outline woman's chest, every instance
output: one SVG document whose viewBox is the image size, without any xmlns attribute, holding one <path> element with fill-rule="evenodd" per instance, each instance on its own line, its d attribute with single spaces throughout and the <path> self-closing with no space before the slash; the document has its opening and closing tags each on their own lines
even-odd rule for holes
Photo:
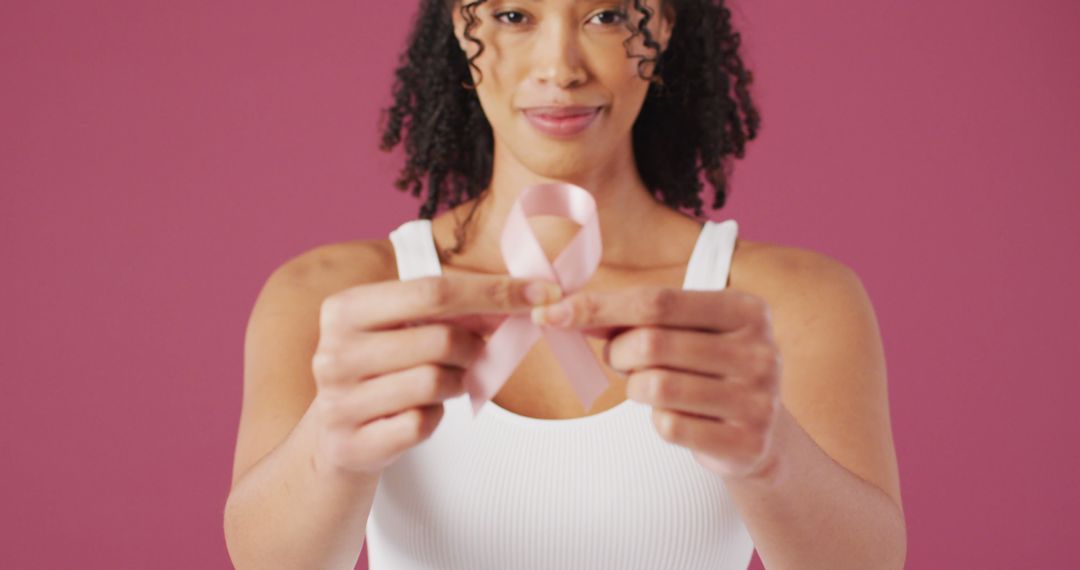
<svg viewBox="0 0 1080 570">
<path fill-rule="evenodd" d="M 695 462 L 688 449 L 665 442 L 652 428 L 648 407 L 632 402 L 618 413 L 569 422 L 520 421 L 484 409 L 474 419 L 467 396 L 448 400 L 445 416 L 431 437 L 407 452 L 382 475 L 367 529 L 372 568 L 376 559 L 393 568 L 392 561 L 413 561 L 415 567 L 499 568 L 745 568 L 754 546 L 722 479 Z"/>
</svg>

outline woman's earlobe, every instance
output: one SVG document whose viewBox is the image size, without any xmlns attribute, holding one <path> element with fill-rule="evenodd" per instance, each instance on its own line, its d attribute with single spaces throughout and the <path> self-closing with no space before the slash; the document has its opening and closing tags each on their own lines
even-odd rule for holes
<svg viewBox="0 0 1080 570">
<path fill-rule="evenodd" d="M 459 33 L 455 29 L 455 39 L 456 39 L 460 49 L 465 53 L 468 53 L 468 49 L 467 44 L 468 42 L 463 33 Z"/>
<path fill-rule="evenodd" d="M 670 41 L 672 33 L 676 23 L 674 7 L 669 4 L 667 4 L 663 20 L 663 36 L 664 36 L 662 44 L 665 52 Z"/>
</svg>

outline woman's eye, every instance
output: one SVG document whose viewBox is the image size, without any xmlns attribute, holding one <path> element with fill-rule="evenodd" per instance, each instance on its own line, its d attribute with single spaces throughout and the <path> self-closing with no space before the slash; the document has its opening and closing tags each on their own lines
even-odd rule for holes
<svg viewBox="0 0 1080 570">
<path fill-rule="evenodd" d="M 602 25 L 607 25 L 618 24 L 624 22 L 626 17 L 626 13 L 616 10 L 605 10 L 594 15 L 593 20 L 599 17 L 607 21 L 598 22 Z M 504 11 L 493 14 L 493 17 L 500 22 L 513 25 L 522 23 L 526 20 L 526 15 L 518 11 Z"/>
<path fill-rule="evenodd" d="M 514 24 L 520 23 L 525 17 L 523 13 L 515 11 L 505 11 L 505 12 L 494 13 L 494 18 L 498 21 L 505 23 Z M 514 16 L 518 19 L 513 19 L 508 22 L 502 19 L 505 16 Z"/>
<path fill-rule="evenodd" d="M 601 22 L 602 25 L 609 25 L 613 24 L 622 23 L 625 19 L 626 15 L 624 12 L 613 10 L 606 10 L 595 15 L 594 18 L 602 16 L 607 16 L 615 19 L 605 22 Z"/>
</svg>

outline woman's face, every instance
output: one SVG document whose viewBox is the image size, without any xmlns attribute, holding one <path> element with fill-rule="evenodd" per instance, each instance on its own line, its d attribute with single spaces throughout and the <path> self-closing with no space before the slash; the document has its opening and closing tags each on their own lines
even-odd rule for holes
<svg viewBox="0 0 1080 570">
<path fill-rule="evenodd" d="M 628 17 L 636 24 L 642 16 L 629 2 L 614 0 L 489 0 L 476 9 L 477 21 L 470 33 L 485 46 L 482 53 L 474 62 L 483 75 L 471 70 L 479 101 L 492 127 L 498 152 L 509 152 L 513 158 L 534 173 L 553 179 L 564 179 L 599 166 L 619 151 L 630 149 L 630 132 L 646 96 L 649 83 L 638 75 L 637 58 L 628 57 L 627 52 L 653 59 L 657 54 L 645 45 L 641 33 L 625 47 L 623 43 L 631 34 L 625 25 Z M 673 22 L 658 11 L 660 0 L 642 2 L 655 13 L 648 26 L 653 38 L 665 49 Z M 480 48 L 464 36 L 465 21 L 460 12 L 461 0 L 456 1 L 453 10 L 455 33 L 467 57 L 472 57 Z M 647 76 L 653 72 L 652 64 L 642 66 L 642 74 Z M 557 115 L 578 115 L 558 120 Z"/>
</svg>

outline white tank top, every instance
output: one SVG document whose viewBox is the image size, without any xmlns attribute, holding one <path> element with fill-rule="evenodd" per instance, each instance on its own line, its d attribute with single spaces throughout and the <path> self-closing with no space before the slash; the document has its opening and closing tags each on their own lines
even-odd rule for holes
<svg viewBox="0 0 1080 570">
<path fill-rule="evenodd" d="M 597 414 L 571 419 L 541 419 L 518 415 L 488 400 L 474 420 L 468 393 L 446 401 L 444 416 L 431 437 L 410 449 L 382 472 L 365 532 L 370 570 L 594 570 L 599 569 L 746 570 L 755 546 L 720 476 L 695 462 L 689 449 L 667 442 L 655 431 L 649 405 L 629 400 Z M 682 289 L 708 290 L 725 288 L 737 232 L 735 220 L 705 221 L 689 261 Z M 442 274 L 429 219 L 407 220 L 389 235 L 395 249 L 400 280 Z"/>
</svg>

